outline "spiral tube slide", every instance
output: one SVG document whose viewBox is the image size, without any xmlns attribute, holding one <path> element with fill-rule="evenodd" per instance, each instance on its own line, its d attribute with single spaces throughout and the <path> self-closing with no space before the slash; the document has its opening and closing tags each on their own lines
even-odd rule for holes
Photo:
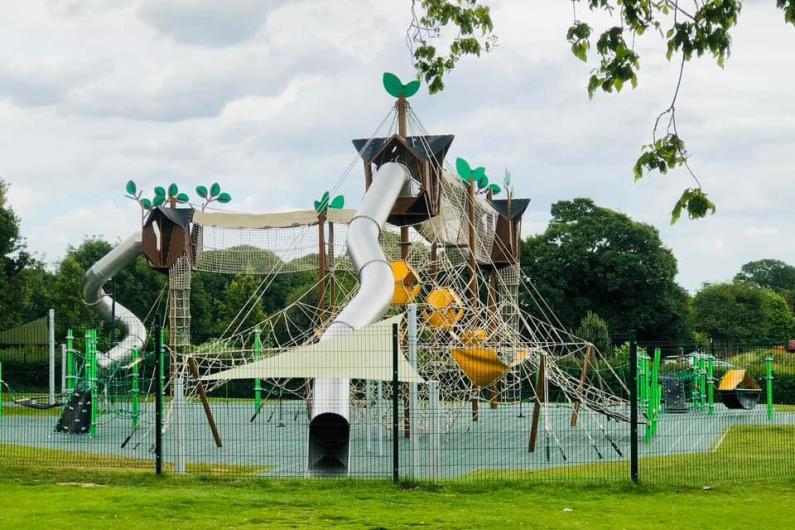
<svg viewBox="0 0 795 530">
<path fill-rule="evenodd" d="M 97 262 L 86 272 L 81 282 L 81 291 L 84 302 L 104 317 L 111 318 L 114 314 L 113 300 L 103 289 L 104 283 L 108 281 L 126 265 L 136 259 L 142 252 L 141 232 L 136 232 L 123 241 Z M 125 335 L 119 343 L 104 354 L 98 353 L 97 363 L 100 367 L 107 368 L 118 362 L 122 362 L 129 359 L 133 349 L 142 350 L 145 344 L 147 332 L 145 326 L 135 314 L 117 302 L 115 306 L 115 317 L 121 328 L 125 331 Z"/>
<path fill-rule="evenodd" d="M 394 289 L 394 282 L 391 267 L 379 244 L 380 233 L 395 202 L 404 190 L 408 192 L 409 171 L 403 164 L 390 162 L 382 165 L 374 175 L 373 182 L 365 195 L 361 206 L 349 224 L 346 242 L 347 251 L 359 278 L 360 284 L 359 291 L 326 330 L 319 342 L 368 326 L 379 320 L 391 305 Z M 329 379 L 319 378 L 314 381 L 312 413 L 309 430 L 307 474 L 313 476 L 346 475 L 348 471 L 350 422 L 349 417 L 349 404 L 350 384 L 348 379 Z"/>
</svg>

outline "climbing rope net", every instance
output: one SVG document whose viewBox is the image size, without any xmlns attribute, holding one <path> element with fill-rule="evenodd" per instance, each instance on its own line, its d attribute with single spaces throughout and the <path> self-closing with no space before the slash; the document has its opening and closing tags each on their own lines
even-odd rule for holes
<svg viewBox="0 0 795 530">
<path fill-rule="evenodd" d="M 628 389 L 597 348 L 565 330 L 527 277 L 523 277 L 518 265 L 492 262 L 493 248 L 505 243 L 495 236 L 498 212 L 482 194 L 475 196 L 474 223 L 469 223 L 469 192 L 448 165 L 430 160 L 441 175 L 441 213 L 411 228 L 406 260 L 420 288 L 416 297 L 418 330 L 417 372 L 427 381 L 438 381 L 446 429 L 452 429 L 475 398 L 517 403 L 525 395 L 538 402 L 549 403 L 551 388 L 562 405 L 598 413 L 589 415 L 587 429 L 603 429 L 604 418 L 628 421 Z M 193 233 L 194 255 L 193 270 L 215 273 L 253 275 L 259 282 L 221 336 L 202 345 L 179 348 L 178 357 L 195 359 L 200 375 L 212 374 L 317 341 L 327 327 L 357 292 L 358 281 L 344 246 L 352 211 L 320 224 L 312 212 L 293 225 L 248 227 L 220 226 L 194 220 Z M 318 270 L 322 259 L 327 274 L 285 307 L 252 324 L 249 318 L 258 302 L 268 297 L 277 276 Z M 311 400 L 311 380 L 274 380 L 266 380 L 273 392 Z M 401 261 L 401 239 L 396 227 L 387 225 L 379 238 L 388 261 Z M 363 414 L 371 383 L 354 380 L 351 386 L 352 414 Z M 198 385 L 185 361 L 179 363 L 188 399 L 196 396 Z M 370 139 L 396 132 L 396 110 L 391 111 Z M 428 133 L 409 107 L 408 127 L 423 142 Z M 469 245 L 470 231 L 474 231 L 475 274 L 473 279 Z M 332 193 L 357 163 L 366 143 L 334 186 Z M 226 381 L 203 381 L 208 393 Z M 405 312 L 405 305 L 393 305 L 391 313 Z M 263 348 L 255 350 L 254 335 L 258 334 Z M 427 389 L 420 388 L 420 398 L 428 398 Z M 543 362 L 544 377 L 535 382 Z M 319 252 L 322 229 L 324 256 Z M 171 289 L 186 288 L 172 282 Z"/>
</svg>

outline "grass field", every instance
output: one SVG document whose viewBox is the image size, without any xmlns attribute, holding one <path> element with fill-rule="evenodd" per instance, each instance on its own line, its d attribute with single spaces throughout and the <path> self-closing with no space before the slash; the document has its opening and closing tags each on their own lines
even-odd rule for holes
<svg viewBox="0 0 795 530">
<path fill-rule="evenodd" d="M 396 485 L 380 481 L 283 481 L 240 479 L 156 477 L 147 469 L 133 470 L 142 463 L 114 461 L 117 468 L 98 470 L 108 464 L 98 457 L 82 469 L 63 467 L 54 453 L 50 466 L 29 466 L 20 455 L 0 461 L 0 528 L 165 528 L 247 528 L 267 525 L 274 528 L 321 527 L 358 528 L 506 528 L 708 528 L 791 528 L 795 505 L 795 431 L 788 427 L 765 427 L 762 439 L 759 427 L 733 427 L 713 453 L 642 459 L 640 487 L 616 477 L 626 477 L 626 463 L 586 466 L 517 475 L 517 480 L 497 481 L 483 475 L 472 481 L 452 481 L 437 485 Z"/>
</svg>

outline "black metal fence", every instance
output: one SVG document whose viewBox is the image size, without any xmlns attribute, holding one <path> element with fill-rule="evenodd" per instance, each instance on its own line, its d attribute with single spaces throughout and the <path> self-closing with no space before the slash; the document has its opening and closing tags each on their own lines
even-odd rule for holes
<svg viewBox="0 0 795 530">
<path fill-rule="evenodd" d="M 492 385 L 460 387 L 459 379 L 438 368 L 433 381 L 412 366 L 401 335 L 389 329 L 386 343 L 383 334 L 359 334 L 347 347 L 370 355 L 371 361 L 351 366 L 331 348 L 315 363 L 314 372 L 300 371 L 313 377 L 264 378 L 260 371 L 220 384 L 204 377 L 206 364 L 196 352 L 202 373 L 198 379 L 185 358 L 173 362 L 164 344 L 154 344 L 110 368 L 93 365 L 92 353 L 108 348 L 89 334 L 73 338 L 56 360 L 56 400 L 49 397 L 50 363 L 42 355 L 16 349 L 0 350 L 2 390 L 0 425 L 0 461 L 13 465 L 129 470 L 150 473 L 252 477 L 346 477 L 406 480 L 638 481 L 647 483 L 696 485 L 795 476 L 795 355 L 782 344 L 731 342 L 700 345 L 627 341 L 602 354 L 621 379 L 617 384 L 604 380 L 604 387 L 626 400 L 622 410 L 603 410 L 554 386 L 566 369 L 573 380 L 581 376 L 582 364 L 567 364 L 539 351 L 531 353 L 524 368 L 508 370 Z M 265 354 L 261 369 L 288 376 L 291 366 Z M 350 382 L 334 388 L 340 374 L 350 374 Z M 482 371 L 492 370 L 494 363 L 483 361 Z M 183 371 L 172 370 L 172 362 L 183 363 Z"/>
</svg>

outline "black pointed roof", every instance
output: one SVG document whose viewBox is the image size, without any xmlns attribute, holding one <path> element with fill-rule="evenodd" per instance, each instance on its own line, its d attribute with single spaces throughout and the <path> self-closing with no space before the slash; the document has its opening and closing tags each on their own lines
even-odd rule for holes
<svg viewBox="0 0 795 530">
<path fill-rule="evenodd" d="M 510 217 L 508 214 L 508 199 L 495 199 L 491 201 L 491 203 L 495 210 L 503 217 L 513 219 L 522 216 L 532 199 L 518 198 L 513 198 L 511 201 L 511 208 Z"/>
<path fill-rule="evenodd" d="M 387 143 L 395 139 L 403 140 L 422 160 L 435 160 L 438 164 L 443 160 L 454 138 L 454 135 L 431 135 L 400 137 L 399 135 L 394 135 L 390 137 L 374 138 L 370 140 L 366 139 L 354 139 L 352 142 L 357 152 L 361 152 L 362 159 L 368 162 L 372 162 Z"/>
<path fill-rule="evenodd" d="M 194 208 L 172 208 L 164 206 L 160 206 L 153 209 L 147 218 L 146 223 L 147 223 L 152 219 L 152 215 L 156 212 L 158 212 L 177 225 L 183 227 L 188 227 L 193 218 Z"/>
</svg>

